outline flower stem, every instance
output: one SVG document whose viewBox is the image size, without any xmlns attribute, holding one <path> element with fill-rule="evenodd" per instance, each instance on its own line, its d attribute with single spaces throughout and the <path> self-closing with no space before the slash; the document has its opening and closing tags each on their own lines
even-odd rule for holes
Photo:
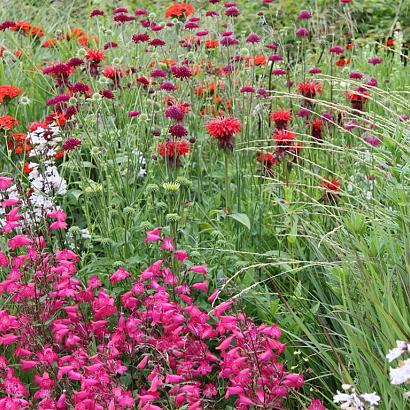
<svg viewBox="0 0 410 410">
<path fill-rule="evenodd" d="M 225 204 L 226 212 L 230 214 L 230 188 L 229 173 L 229 169 L 228 152 L 229 151 L 225 150 L 224 155 L 225 165 L 224 169 L 225 185 Z"/>
</svg>

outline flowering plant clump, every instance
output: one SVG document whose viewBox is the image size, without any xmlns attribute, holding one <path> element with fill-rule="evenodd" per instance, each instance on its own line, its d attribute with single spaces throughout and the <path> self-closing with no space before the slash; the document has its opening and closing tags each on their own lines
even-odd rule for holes
<svg viewBox="0 0 410 410">
<path fill-rule="evenodd" d="M 82 282 L 76 275 L 77 255 L 69 249 L 48 249 L 45 220 L 44 235 L 39 235 L 27 225 L 18 195 L 10 196 L 11 178 L 2 177 L 0 181 L 2 194 L 1 207 L 7 211 L 2 220 L 2 231 L 7 241 L 7 251 L 0 255 L 1 266 L 8 271 L 7 278 L 0 283 L 0 293 L 14 300 L 14 310 L 1 309 L 0 344 L 9 350 L 8 358 L 1 356 L 0 384 L 2 408 L 29 408 L 35 405 L 40 409 L 89 408 L 133 408 L 136 401 L 141 409 L 157 409 L 173 401 L 175 408 L 213 408 L 222 397 L 233 399 L 237 409 L 248 409 L 253 406 L 276 409 L 281 408 L 291 389 L 304 386 L 303 375 L 288 372 L 284 364 L 278 361 L 285 348 L 279 339 L 282 333 L 277 325 L 256 325 L 246 314 L 236 311 L 232 299 L 206 309 L 199 307 L 198 302 L 209 291 L 205 265 L 190 265 L 186 251 L 176 248 L 172 239 L 161 235 L 161 228 L 148 232 L 145 243 L 157 243 L 164 257 L 148 266 L 134 281 L 131 274 L 121 267 L 109 279 L 112 286 L 121 282 L 124 290 L 115 297 L 96 274 Z M 48 213 L 50 231 L 67 229 L 66 216 L 62 211 Z M 209 301 L 216 302 L 217 292 L 209 297 Z M 217 380 L 225 381 L 223 389 Z M 126 374 L 128 382 L 121 381 Z"/>
</svg>

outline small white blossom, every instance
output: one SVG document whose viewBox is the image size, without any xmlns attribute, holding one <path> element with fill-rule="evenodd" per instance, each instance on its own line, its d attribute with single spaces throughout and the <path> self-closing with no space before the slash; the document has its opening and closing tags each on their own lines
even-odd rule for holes
<svg viewBox="0 0 410 410">
<path fill-rule="evenodd" d="M 392 384 L 395 385 L 406 383 L 410 380 L 410 359 L 407 359 L 400 364 L 399 367 L 395 368 L 390 368 L 390 379 Z"/>
<path fill-rule="evenodd" d="M 366 393 L 361 395 L 360 397 L 365 401 L 371 405 L 378 405 L 379 401 L 381 400 L 380 396 L 378 396 L 375 392 L 373 393 Z"/>
<path fill-rule="evenodd" d="M 396 347 L 390 350 L 386 357 L 387 358 L 389 362 L 391 362 L 399 357 L 404 353 L 407 352 L 405 351 L 410 352 L 410 344 L 406 342 L 402 341 L 396 341 Z"/>
</svg>

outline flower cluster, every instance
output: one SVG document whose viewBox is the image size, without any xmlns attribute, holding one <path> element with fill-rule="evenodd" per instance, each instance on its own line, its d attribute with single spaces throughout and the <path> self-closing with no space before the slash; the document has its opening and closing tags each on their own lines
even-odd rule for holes
<svg viewBox="0 0 410 410">
<path fill-rule="evenodd" d="M 339 390 L 333 398 L 334 403 L 340 403 L 340 409 L 365 410 L 374 410 L 378 405 L 380 401 L 380 397 L 375 393 L 369 393 L 359 394 L 356 390 L 355 386 L 347 384 L 341 386 L 346 393 L 340 393 Z"/>
<path fill-rule="evenodd" d="M 133 408 L 137 400 L 140 409 L 149 410 L 163 408 L 170 399 L 177 408 L 187 407 L 193 409 L 211 407 L 223 398 L 235 400 L 235 408 L 246 410 L 256 406 L 271 409 L 280 408 L 291 389 L 304 386 L 303 375 L 288 372 L 278 360 L 286 347 L 280 342 L 281 332 L 277 325 L 257 325 L 245 314 L 236 310 L 232 299 L 206 310 L 198 304 L 209 291 L 205 265 L 191 265 L 186 251 L 176 248 L 172 239 L 161 235 L 160 227 L 147 233 L 146 243 L 158 243 L 163 257 L 146 268 L 135 281 L 124 268 L 119 268 L 108 280 L 112 284 L 122 283 L 123 290 L 118 296 L 105 287 L 101 278 L 93 274 L 84 283 L 76 274 L 77 255 L 69 249 L 49 250 L 45 236 L 37 234 L 20 212 L 21 202 L 19 196 L 10 197 L 9 192 L 13 182 L 12 178 L 0 177 L 1 207 L 7 211 L 2 220 L 3 234 L 7 236 L 8 251 L 0 253 L 0 263 L 8 272 L 6 279 L 0 282 L 0 292 L 13 300 L 15 309 L 0 311 L 0 345 L 9 347 L 9 357 L 0 356 L 0 408 L 23 409 L 35 406 L 40 409 L 89 408 Z M 55 211 L 46 215 L 53 221 L 49 229 L 67 229 L 65 212 Z M 218 291 L 208 297 L 213 303 L 219 295 Z M 129 376 L 123 380 L 120 375 Z"/>
</svg>

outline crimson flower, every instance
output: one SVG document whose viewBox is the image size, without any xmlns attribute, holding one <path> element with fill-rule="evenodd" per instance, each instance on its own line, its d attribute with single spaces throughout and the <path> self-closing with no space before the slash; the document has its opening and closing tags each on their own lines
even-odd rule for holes
<svg viewBox="0 0 410 410">
<path fill-rule="evenodd" d="M 190 149 L 189 142 L 184 139 L 174 141 L 170 139 L 164 143 L 158 144 L 156 149 L 160 156 L 167 160 L 170 165 L 181 165 L 181 158 L 189 153 Z"/>
<path fill-rule="evenodd" d="M 65 151 L 69 151 L 74 149 L 78 146 L 81 145 L 81 141 L 79 139 L 75 138 L 68 138 L 64 143 L 62 147 L 63 150 Z"/>
<path fill-rule="evenodd" d="M 334 178 L 331 180 L 324 178 L 320 185 L 326 189 L 326 190 L 334 192 L 338 192 L 339 191 L 341 187 L 341 183 L 340 182 L 337 178 Z"/>
<path fill-rule="evenodd" d="M 241 130 L 241 125 L 240 120 L 234 117 L 221 117 L 219 118 L 215 118 L 209 121 L 206 125 L 209 134 L 212 138 L 216 139 L 218 144 L 220 148 L 225 149 L 233 149 L 233 139 L 235 135 Z"/>
<path fill-rule="evenodd" d="M 287 127 L 288 122 L 290 122 L 292 118 L 290 111 L 281 109 L 280 109 L 271 113 L 271 118 L 275 123 L 276 128 L 279 129 L 283 129 Z"/>
<path fill-rule="evenodd" d="M 276 130 L 273 135 L 275 141 L 277 145 L 282 146 L 282 147 L 291 145 L 293 141 L 294 141 L 296 136 L 294 132 L 287 130 L 283 129 L 281 130 Z"/>
<path fill-rule="evenodd" d="M 317 94 L 321 94 L 322 90 L 322 85 L 319 83 L 315 81 L 310 81 L 312 82 L 302 82 L 298 84 L 298 89 L 300 94 L 307 98 L 314 98 Z"/>
</svg>

